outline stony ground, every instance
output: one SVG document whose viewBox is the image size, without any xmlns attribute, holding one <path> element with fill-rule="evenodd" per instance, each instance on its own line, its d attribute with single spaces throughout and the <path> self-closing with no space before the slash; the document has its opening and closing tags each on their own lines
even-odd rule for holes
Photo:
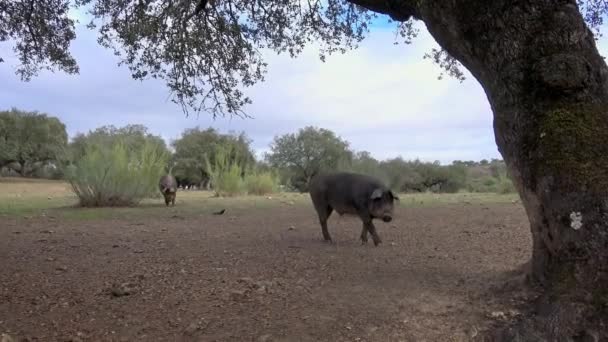
<svg viewBox="0 0 608 342">
<path fill-rule="evenodd" d="M 48 341 L 466 341 L 493 324 L 516 315 L 522 293 L 498 291 L 509 272 L 529 258 L 530 238 L 525 214 L 519 203 L 486 204 L 480 203 L 440 204 L 419 207 L 399 206 L 395 221 L 389 224 L 378 222 L 377 226 L 384 243 L 378 247 L 360 245 L 358 238 L 362 224 L 356 218 L 333 216 L 330 220 L 330 231 L 337 242 L 334 246 L 324 242 L 312 207 L 306 203 L 269 207 L 228 209 L 224 215 L 179 211 L 179 200 L 176 208 L 154 207 L 155 215 L 117 218 L 67 219 L 51 215 L 17 216 L 0 216 L 0 331 L 15 340 Z"/>
</svg>

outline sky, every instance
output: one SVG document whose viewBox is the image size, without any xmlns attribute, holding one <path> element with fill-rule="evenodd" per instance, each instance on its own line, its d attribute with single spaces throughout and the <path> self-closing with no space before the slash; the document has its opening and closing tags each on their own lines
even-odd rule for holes
<svg viewBox="0 0 608 342">
<path fill-rule="evenodd" d="M 449 163 L 454 160 L 475 160 L 501 158 L 494 140 L 491 109 L 485 94 L 478 82 L 466 71 L 464 83 L 449 77 L 437 80 L 441 70 L 429 60 L 422 59 L 425 53 L 438 45 L 419 22 L 420 33 L 411 45 L 394 45 L 395 35 L 393 27 L 382 24 L 374 28 L 358 49 L 328 57 L 325 63 L 321 62 L 314 47 L 308 48 L 295 60 L 287 56 L 267 53 L 268 71 L 264 82 L 245 90 L 254 103 L 244 108 L 252 118 L 215 118 L 205 113 L 187 116 L 169 98 L 169 91 L 161 80 L 134 81 L 125 66 L 117 66 L 118 60 L 111 52 L 96 43 L 96 32 L 84 29 L 84 19 L 70 48 L 80 67 L 79 75 L 45 72 L 28 82 L 22 82 L 14 72 L 16 67 L 10 45 L 0 43 L 0 54 L 8 62 L 0 64 L 0 110 L 16 107 L 23 110 L 36 110 L 59 118 L 65 123 L 70 137 L 80 132 L 85 133 L 103 125 L 123 126 L 136 123 L 146 125 L 151 133 L 162 136 L 168 143 L 179 138 L 184 129 L 196 127 L 214 127 L 222 132 L 243 131 L 253 140 L 252 145 L 259 157 L 266 152 L 275 135 L 290 133 L 309 125 L 329 129 L 348 141 L 355 151 L 370 151 L 378 160 L 399 157 Z M 605 54 L 607 44 L 600 44 L 600 53 Z"/>
</svg>

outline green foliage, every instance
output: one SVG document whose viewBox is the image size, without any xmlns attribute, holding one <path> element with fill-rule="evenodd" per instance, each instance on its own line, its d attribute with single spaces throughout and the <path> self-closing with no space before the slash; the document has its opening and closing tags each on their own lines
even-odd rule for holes
<svg viewBox="0 0 608 342">
<path fill-rule="evenodd" d="M 343 167 L 344 169 L 352 172 L 364 174 L 375 177 L 389 185 L 390 181 L 389 172 L 383 167 L 379 161 L 372 157 L 370 153 L 366 151 L 362 151 L 356 153 L 353 158 L 350 166 Z"/>
<path fill-rule="evenodd" d="M 57 165 L 62 163 L 65 158 L 68 137 L 65 126 L 59 119 L 36 112 L 26 112 L 14 108 L 8 111 L 0 111 L 0 168 L 12 164 L 17 168 L 21 175 L 28 176 L 35 174 L 37 170 L 50 164 Z"/>
<path fill-rule="evenodd" d="M 43 2 L 6 0 L 0 0 L 0 43 L 11 39 L 16 43 L 13 50 L 21 65 L 15 71 L 24 80 L 28 80 L 37 75 L 40 69 L 59 70 L 69 73 L 78 73 L 79 69 L 75 59 L 70 55 L 69 46 L 75 37 L 74 22 L 68 15 L 70 8 L 73 4 L 71 0 L 47 0 Z M 0 54 L 0 63 L 4 62 Z M 3 54 L 9 49 L 3 49 Z"/>
<path fill-rule="evenodd" d="M 352 157 L 352 153 L 349 149 L 349 145 L 347 141 L 343 140 L 330 130 L 308 126 L 301 129 L 296 134 L 287 134 L 275 137 L 270 147 L 271 151 L 266 155 L 266 159 L 270 165 L 287 175 L 292 186 L 301 191 L 307 190 L 309 180 L 316 174 L 323 171 L 336 170 L 342 165 L 351 163 Z"/>
<path fill-rule="evenodd" d="M 500 194 L 506 194 L 515 193 L 516 189 L 513 183 L 508 177 L 504 176 L 500 176 L 497 183 L 496 188 L 497 186 L 497 190 L 496 192 Z"/>
<path fill-rule="evenodd" d="M 218 146 L 215 151 L 214 158 L 215 156 L 214 163 L 211 163 L 210 158 L 206 155 L 204 155 L 207 172 L 209 173 L 212 186 L 217 196 L 234 196 L 242 194 L 246 191 L 245 184 L 242 177 L 243 169 L 238 162 L 238 157 L 234 158 L 235 152 L 233 146 Z"/>
<path fill-rule="evenodd" d="M 161 137 L 150 134 L 143 125 L 128 125 L 124 127 L 104 126 L 86 134 L 78 134 L 69 147 L 71 165 L 66 168 L 65 172 L 74 192 L 78 197 L 81 206 L 129 206 L 138 204 L 142 199 L 151 196 L 158 196 L 158 180 L 166 171 L 170 153 Z"/>
<path fill-rule="evenodd" d="M 109 143 L 97 144 L 86 144 L 85 149 L 85 154 L 73 165 L 69 168 L 68 179 L 74 192 L 78 197 L 80 205 L 86 207 L 117 206 L 130 206 L 138 204 L 144 198 L 157 195 L 158 189 L 158 181 L 163 174 L 167 161 L 167 154 L 160 151 L 155 143 L 147 139 L 140 148 L 130 148 L 128 144 L 120 138 Z"/>
<path fill-rule="evenodd" d="M 267 65 L 261 51 L 267 49 L 297 57 L 311 41 L 320 46 L 319 54 L 321 59 L 334 52 L 344 52 L 355 47 L 367 34 L 378 13 L 385 14 L 396 20 L 395 27 L 398 39 L 409 43 L 419 34 L 414 25 L 415 20 L 422 19 L 428 24 L 439 24 L 438 18 L 454 15 L 448 6 L 439 8 L 435 16 L 419 16 L 428 2 L 416 0 L 402 1 L 397 5 L 390 1 L 334 0 L 322 2 L 290 1 L 271 2 L 238 0 L 226 1 L 54 0 L 0 0 L 0 42 L 11 41 L 18 60 L 17 73 L 27 80 L 43 69 L 60 70 L 70 73 L 78 73 L 78 65 L 69 50 L 70 42 L 76 38 L 75 21 L 69 17 L 72 9 L 91 8 L 91 29 L 99 25 L 97 39 L 102 46 L 112 49 L 129 68 L 134 79 L 163 79 L 173 95 L 172 101 L 180 104 L 185 110 L 207 110 L 214 115 L 243 115 L 242 107 L 252 102 L 241 90 L 263 80 Z M 576 4 L 587 24 L 598 32 L 603 25 L 608 8 L 603 0 L 577 0 Z M 460 79 L 464 78 L 458 61 L 444 49 L 432 49 L 426 56 L 441 67 L 449 75 Z M 465 38 L 455 35 L 451 45 L 463 44 Z M 483 0 L 478 0 L 468 7 L 485 4 Z"/>
<path fill-rule="evenodd" d="M 505 163 L 502 161 L 495 159 L 489 162 L 479 162 L 481 163 L 470 162 L 467 171 L 468 175 L 467 177 L 466 190 L 470 192 L 491 193 L 508 194 L 517 192 L 511 180 L 508 175 Z"/>
<path fill-rule="evenodd" d="M 245 175 L 245 183 L 248 194 L 259 195 L 264 195 L 277 192 L 278 190 L 278 182 L 275 176 L 270 172 L 256 172 Z"/>
<path fill-rule="evenodd" d="M 142 150 L 144 145 L 151 144 L 161 153 L 169 153 L 165 142 L 160 136 L 156 136 L 148 132 L 148 130 L 144 125 L 135 125 L 128 125 L 118 128 L 112 125 L 104 126 L 98 128 L 85 134 L 80 133 L 75 136 L 69 146 L 69 157 L 72 162 L 76 162 L 86 154 L 86 149 L 88 145 L 99 145 L 110 144 L 119 139 L 129 151 L 137 151 Z"/>
<path fill-rule="evenodd" d="M 174 166 L 173 173 L 179 183 L 184 183 L 195 184 L 205 186 L 210 180 L 211 176 L 207 165 L 215 165 L 218 152 L 223 149 L 228 149 L 230 154 L 221 158 L 228 158 L 230 162 L 236 163 L 242 167 L 247 168 L 255 163 L 255 159 L 250 146 L 251 142 L 244 133 L 238 134 L 221 134 L 213 128 L 209 128 L 205 130 L 197 128 L 187 130 L 183 133 L 181 138 L 173 142 L 175 153 L 173 157 L 173 162 Z"/>
</svg>

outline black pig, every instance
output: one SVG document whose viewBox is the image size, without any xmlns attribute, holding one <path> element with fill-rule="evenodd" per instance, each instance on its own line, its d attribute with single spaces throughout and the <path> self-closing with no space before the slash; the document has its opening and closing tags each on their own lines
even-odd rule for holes
<svg viewBox="0 0 608 342">
<path fill-rule="evenodd" d="M 327 220 L 334 209 L 340 215 L 349 214 L 359 216 L 364 224 L 360 237 L 363 244 L 367 243 L 367 232 L 371 233 L 375 246 L 382 242 L 372 221 L 375 218 L 379 218 L 386 222 L 392 221 L 393 216 L 394 200 L 400 200 L 379 180 L 369 176 L 346 172 L 337 172 L 328 174 L 319 174 L 310 181 L 309 192 L 314 206 L 319 218 L 324 239 L 331 242 L 332 240 L 327 228 Z"/>
</svg>

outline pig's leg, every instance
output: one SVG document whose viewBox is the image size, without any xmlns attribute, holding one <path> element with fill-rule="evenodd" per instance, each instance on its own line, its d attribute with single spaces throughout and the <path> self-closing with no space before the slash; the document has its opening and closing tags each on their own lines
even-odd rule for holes
<svg viewBox="0 0 608 342">
<path fill-rule="evenodd" d="M 368 240 L 368 232 L 366 224 L 364 222 L 363 226 L 360 238 L 361 238 L 361 244 L 367 244 Z"/>
<path fill-rule="evenodd" d="M 331 214 L 333 210 L 330 206 L 327 206 L 323 208 L 319 208 L 318 212 L 319 216 L 320 223 L 322 228 L 322 233 L 325 241 L 332 241 L 331 237 L 328 231 L 327 223 L 328 219 Z"/>
<path fill-rule="evenodd" d="M 381 238 L 380 238 L 372 221 L 372 217 L 368 214 L 364 214 L 366 215 L 360 215 L 363 222 L 364 230 L 366 229 L 371 235 L 375 246 L 376 246 L 382 242 Z M 362 232 L 362 236 L 363 238 L 363 234 Z"/>
</svg>

